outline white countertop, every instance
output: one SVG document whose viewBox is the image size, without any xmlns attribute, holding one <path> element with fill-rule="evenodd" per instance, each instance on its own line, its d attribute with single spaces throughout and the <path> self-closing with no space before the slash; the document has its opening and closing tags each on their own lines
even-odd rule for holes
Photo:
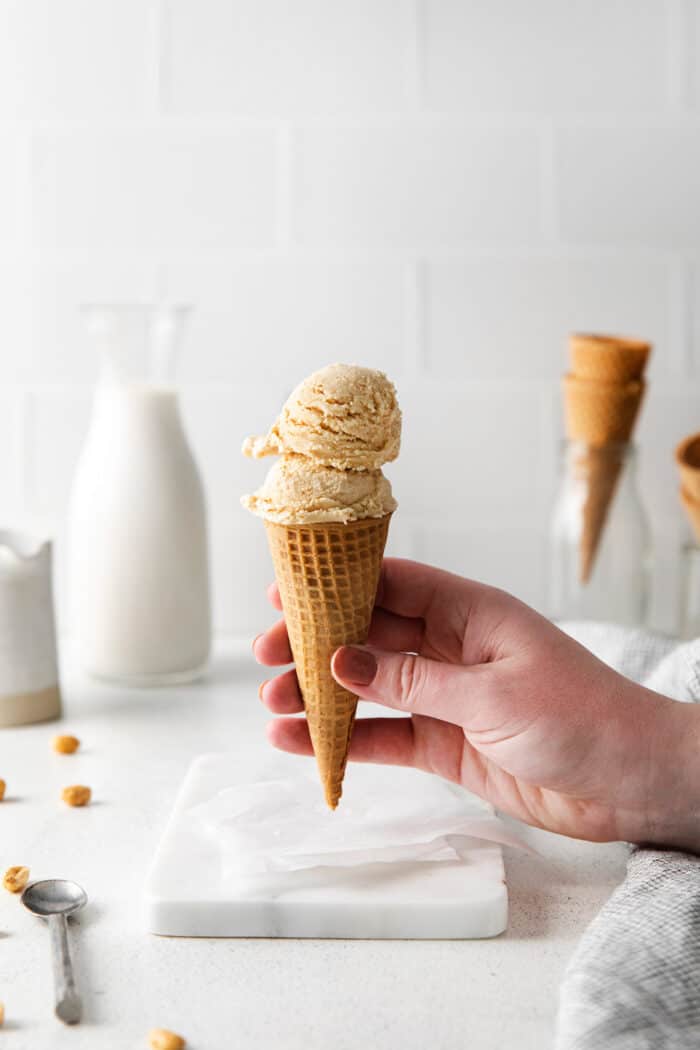
<svg viewBox="0 0 700 1050">
<path fill-rule="evenodd" d="M 1 1045 L 8 1050 L 118 1050 L 147 1047 L 147 1032 L 153 1025 L 171 1028 L 187 1037 L 189 1050 L 243 1050 L 273 1047 L 277 1050 L 373 1050 L 378 1047 L 489 1050 L 543 1050 L 551 1044 L 559 978 L 580 934 L 624 873 L 625 848 L 578 843 L 528 829 L 526 836 L 540 856 L 505 850 L 511 916 L 508 932 L 495 940 L 462 942 L 401 942 L 169 939 L 145 934 L 140 909 L 142 884 L 178 787 L 192 758 L 203 751 L 266 748 L 262 730 L 268 716 L 256 696 L 262 674 L 245 647 L 220 646 L 207 680 L 192 686 L 149 691 L 124 690 L 95 683 L 64 667 L 64 723 L 0 730 L 0 776 L 7 781 L 7 798 L 0 806 L 0 867 L 26 863 L 34 878 L 65 876 L 83 883 L 92 902 L 72 932 L 76 968 L 85 1004 L 85 1022 L 69 1030 L 54 1019 L 48 933 L 41 922 L 24 911 L 16 898 L 0 889 L 0 998 L 7 1010 Z M 69 809 L 60 800 L 60 788 L 73 782 L 91 785 L 94 801 L 88 809 Z M 83 745 L 76 756 L 54 755 L 49 742 L 58 729 L 78 735 Z"/>
</svg>

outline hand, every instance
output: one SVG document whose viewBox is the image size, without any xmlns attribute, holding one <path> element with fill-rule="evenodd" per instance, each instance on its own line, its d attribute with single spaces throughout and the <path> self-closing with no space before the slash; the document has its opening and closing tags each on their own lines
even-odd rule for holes
<svg viewBox="0 0 700 1050">
<path fill-rule="evenodd" d="M 385 560 L 367 646 L 338 648 L 331 661 L 335 680 L 360 697 L 404 713 L 407 717 L 357 719 L 351 742 L 349 760 L 414 766 L 462 784 L 500 809 L 532 825 L 574 837 L 602 841 L 618 839 L 699 848 L 700 778 L 694 772 L 700 764 L 700 709 L 665 698 L 622 677 L 540 615 L 506 593 L 420 564 L 396 559 Z M 294 670 L 262 684 L 260 696 L 272 713 L 288 715 L 304 710 Z M 284 750 L 309 756 L 313 753 L 305 720 L 282 718 L 269 723 L 270 742 Z M 262 664 L 283 665 L 293 660 L 283 620 L 254 641 L 255 656 Z M 282 608 L 275 584 L 269 594 L 275 608 Z"/>
</svg>

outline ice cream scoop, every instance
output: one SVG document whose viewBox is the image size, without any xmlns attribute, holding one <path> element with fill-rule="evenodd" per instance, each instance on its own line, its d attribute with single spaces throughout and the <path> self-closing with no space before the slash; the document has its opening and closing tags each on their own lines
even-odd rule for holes
<svg viewBox="0 0 700 1050">
<path fill-rule="evenodd" d="M 341 469 L 373 470 L 397 458 L 400 446 L 401 416 L 394 386 L 382 372 L 357 365 L 332 364 L 314 373 L 297 386 L 283 407 L 279 417 L 266 436 L 248 438 L 243 447 L 244 454 L 256 458 L 278 454 L 297 454 L 305 456 L 316 463 Z"/>
<path fill-rule="evenodd" d="M 380 470 L 362 471 L 345 471 L 317 464 L 305 457 L 297 455 L 286 455 L 275 463 L 262 486 L 253 494 L 243 498 L 243 505 L 252 512 L 268 520 L 284 524 L 307 524 L 325 522 L 348 522 L 368 518 L 378 518 L 390 513 L 396 508 L 390 484 Z"/>
</svg>

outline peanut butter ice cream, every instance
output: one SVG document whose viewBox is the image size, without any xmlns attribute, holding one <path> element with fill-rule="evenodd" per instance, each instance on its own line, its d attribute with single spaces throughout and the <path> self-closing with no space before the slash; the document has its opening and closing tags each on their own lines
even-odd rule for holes
<svg viewBox="0 0 700 1050">
<path fill-rule="evenodd" d="M 355 365 L 333 364 L 313 373 L 294 390 L 283 407 L 279 417 L 266 436 L 248 438 L 243 447 L 243 453 L 254 458 L 291 453 L 306 456 L 313 462 L 343 470 L 373 470 L 397 458 L 400 446 L 401 416 L 394 386 L 382 372 Z"/>
<path fill-rule="evenodd" d="M 396 509 L 389 482 L 380 470 L 362 471 L 346 471 L 315 464 L 304 457 L 296 455 L 286 455 L 273 466 L 261 488 L 254 494 L 243 498 L 243 505 L 252 512 L 268 520 L 284 524 L 307 524 L 325 522 L 347 522 L 383 516 Z"/>
<path fill-rule="evenodd" d="M 335 364 L 315 372 L 296 388 L 285 403 L 279 417 L 265 437 L 248 437 L 243 444 L 243 454 L 256 458 L 272 455 L 281 455 L 259 490 L 241 500 L 246 508 L 269 521 L 285 524 L 342 523 L 385 516 L 397 508 L 389 482 L 379 468 L 398 456 L 400 444 L 401 416 L 393 384 L 382 372 L 359 366 Z"/>
</svg>

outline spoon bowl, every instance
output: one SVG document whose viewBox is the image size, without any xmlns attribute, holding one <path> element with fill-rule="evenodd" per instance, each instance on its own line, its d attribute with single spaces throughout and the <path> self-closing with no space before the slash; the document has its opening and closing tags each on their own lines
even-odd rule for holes
<svg viewBox="0 0 700 1050">
<path fill-rule="evenodd" d="M 56 914 L 70 915 L 84 907 L 87 902 L 87 895 L 83 888 L 71 880 L 57 879 L 48 879 L 33 883 L 26 887 L 22 894 L 21 901 L 26 908 L 34 914 L 43 917 Z"/>
<path fill-rule="evenodd" d="M 50 932 L 55 989 L 55 1012 L 57 1017 L 66 1024 L 72 1025 L 80 1022 L 82 1007 L 76 986 L 68 940 L 67 917 L 84 907 L 88 898 L 83 888 L 71 880 L 50 879 L 36 882 L 26 887 L 21 896 L 22 903 L 30 912 L 47 920 Z"/>
</svg>

